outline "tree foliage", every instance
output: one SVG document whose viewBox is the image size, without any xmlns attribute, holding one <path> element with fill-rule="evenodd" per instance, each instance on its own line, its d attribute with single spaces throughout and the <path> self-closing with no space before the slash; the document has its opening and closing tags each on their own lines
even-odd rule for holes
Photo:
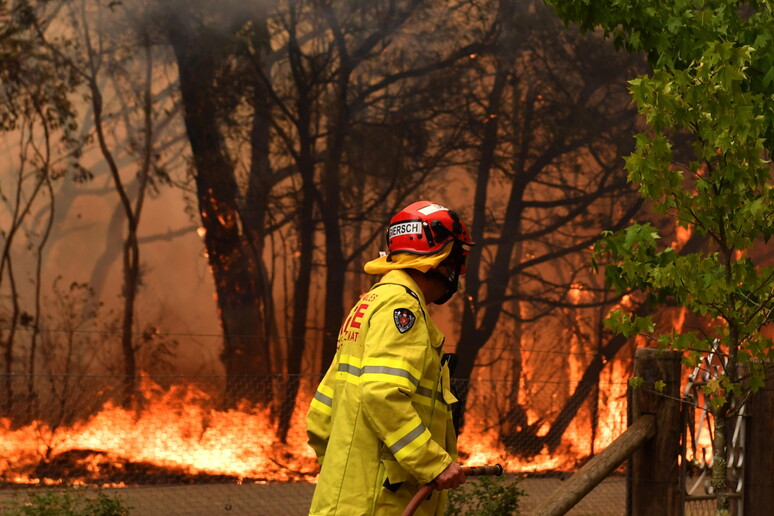
<svg viewBox="0 0 774 516">
<path fill-rule="evenodd" d="M 622 290 L 633 289 L 647 291 L 653 302 L 672 300 L 707 321 L 706 328 L 680 333 L 653 333 L 653 323 L 615 311 L 609 321 L 610 327 L 622 332 L 648 334 L 661 346 L 686 351 L 686 364 L 697 365 L 701 354 L 716 350 L 725 359 L 717 381 L 708 384 L 716 424 L 714 488 L 718 498 L 718 512 L 727 510 L 725 463 L 726 450 L 725 421 L 747 396 L 763 384 L 761 363 L 774 359 L 772 341 L 762 331 L 771 325 L 774 305 L 774 268 L 760 260 L 756 250 L 767 243 L 774 232 L 774 194 L 770 156 L 774 139 L 774 41 L 774 15 L 769 1 L 735 2 L 721 0 L 629 2 L 615 0 L 579 3 L 555 3 L 556 10 L 565 20 L 578 22 L 585 29 L 602 26 L 617 44 L 633 52 L 645 52 L 654 70 L 630 81 L 630 92 L 649 129 L 636 136 L 636 150 L 625 159 L 630 179 L 658 211 L 673 216 L 679 225 L 708 238 L 711 246 L 705 251 L 680 255 L 671 248 L 660 244 L 658 231 L 646 224 L 636 224 L 619 233 L 609 233 L 596 249 L 598 257 L 612 260 L 604 272 L 609 282 Z M 738 373 L 737 364 L 750 363 L 750 376 Z M 681 142 L 690 145 L 683 152 Z"/>
</svg>

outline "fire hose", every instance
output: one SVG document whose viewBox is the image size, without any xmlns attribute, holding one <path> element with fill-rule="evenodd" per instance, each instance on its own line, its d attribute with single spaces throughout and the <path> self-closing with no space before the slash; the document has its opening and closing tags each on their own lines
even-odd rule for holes
<svg viewBox="0 0 774 516">
<path fill-rule="evenodd" d="M 421 487 L 403 511 L 402 516 L 412 516 L 419 506 L 435 488 L 435 484 L 431 483 Z M 461 467 L 462 471 L 466 477 L 471 476 L 491 475 L 496 476 L 502 475 L 503 469 L 500 464 L 489 466 L 477 466 Z"/>
</svg>

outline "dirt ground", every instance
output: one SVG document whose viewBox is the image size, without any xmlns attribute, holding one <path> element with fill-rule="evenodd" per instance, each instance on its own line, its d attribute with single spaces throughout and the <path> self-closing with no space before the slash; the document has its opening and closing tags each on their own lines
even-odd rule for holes
<svg viewBox="0 0 774 516">
<path fill-rule="evenodd" d="M 301 483 L 283 484 L 215 484 L 184 486 L 119 488 L 102 490 L 110 497 L 119 497 L 125 505 L 131 507 L 130 516 L 306 516 L 315 484 Z M 626 512 L 626 490 L 624 477 L 611 477 L 597 487 L 567 514 L 573 516 L 623 516 Z M 518 486 L 528 494 L 521 499 L 522 513 L 526 515 L 563 483 L 560 479 L 523 479 Z M 23 501 L 31 490 L 5 489 L 0 491 L 0 505 L 10 500 Z M 86 490 L 91 497 L 95 490 Z"/>
</svg>

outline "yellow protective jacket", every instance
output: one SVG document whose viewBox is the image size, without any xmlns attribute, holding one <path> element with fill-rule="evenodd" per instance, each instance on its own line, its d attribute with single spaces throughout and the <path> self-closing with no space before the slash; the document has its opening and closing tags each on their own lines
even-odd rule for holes
<svg viewBox="0 0 774 516">
<path fill-rule="evenodd" d="M 336 356 L 318 388 L 307 414 L 307 431 L 310 443 L 322 465 L 309 515 L 400 515 L 419 488 L 431 481 L 457 458 L 456 439 L 452 421 L 451 404 L 457 401 L 451 393 L 448 364 L 442 364 L 442 345 L 445 338 L 429 317 L 421 290 L 405 271 L 395 270 L 388 273 L 355 303 L 340 331 Z M 431 498 L 424 501 L 415 515 L 443 514 L 446 492 L 433 491 Z"/>
</svg>

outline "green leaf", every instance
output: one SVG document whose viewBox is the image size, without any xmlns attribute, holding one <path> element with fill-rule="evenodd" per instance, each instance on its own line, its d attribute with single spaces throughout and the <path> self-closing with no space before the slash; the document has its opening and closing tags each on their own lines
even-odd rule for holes
<svg viewBox="0 0 774 516">
<path fill-rule="evenodd" d="M 628 382 L 629 386 L 633 389 L 638 389 L 643 385 L 644 381 L 642 377 L 635 376 L 630 378 L 629 378 Z"/>
</svg>

